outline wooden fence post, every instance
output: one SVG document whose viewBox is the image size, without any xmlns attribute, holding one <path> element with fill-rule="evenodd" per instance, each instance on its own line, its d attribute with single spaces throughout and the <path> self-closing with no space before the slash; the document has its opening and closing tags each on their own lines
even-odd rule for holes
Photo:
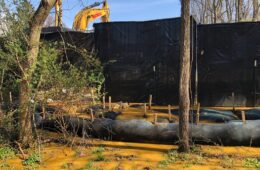
<svg viewBox="0 0 260 170">
<path fill-rule="evenodd" d="M 91 122 L 95 121 L 94 120 L 93 109 L 90 109 L 91 118 Z"/>
<path fill-rule="evenodd" d="M 13 100 L 12 93 L 10 90 L 9 95 L 9 99 L 11 106 L 13 104 Z"/>
<path fill-rule="evenodd" d="M 246 118 L 245 111 L 241 111 L 242 116 L 241 114 L 242 120 L 242 121 L 245 125 L 246 123 Z"/>
<path fill-rule="evenodd" d="M 149 110 L 151 110 L 152 106 L 152 95 L 150 93 L 149 98 Z"/>
<path fill-rule="evenodd" d="M 168 105 L 168 116 L 170 122 L 172 119 L 171 106 L 172 105 Z"/>
<path fill-rule="evenodd" d="M 197 106 L 196 118 L 195 123 L 196 125 L 199 124 L 200 120 L 200 103 L 198 103 Z"/>
<path fill-rule="evenodd" d="M 95 89 L 91 88 L 91 96 L 93 105 L 95 105 L 95 97 L 94 90 Z"/>
<path fill-rule="evenodd" d="M 146 119 L 147 115 L 147 105 L 148 104 L 144 103 L 144 116 Z"/>
<path fill-rule="evenodd" d="M 106 109 L 106 105 L 104 104 L 106 104 L 105 101 L 105 96 L 102 97 L 103 109 Z"/>
<path fill-rule="evenodd" d="M 112 99 L 110 95 L 109 98 L 109 111 L 113 110 L 112 109 L 112 105 L 111 102 L 112 104 Z"/>
<path fill-rule="evenodd" d="M 42 113 L 43 115 L 42 116 L 44 120 L 46 117 L 46 109 L 45 105 L 42 105 Z"/>
<path fill-rule="evenodd" d="M 157 122 L 157 117 L 158 117 L 157 113 L 154 113 L 154 124 L 158 123 Z"/>
</svg>

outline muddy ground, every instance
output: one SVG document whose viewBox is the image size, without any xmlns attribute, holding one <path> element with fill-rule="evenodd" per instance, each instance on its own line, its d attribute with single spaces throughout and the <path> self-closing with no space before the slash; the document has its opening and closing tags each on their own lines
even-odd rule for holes
<svg viewBox="0 0 260 170">
<path fill-rule="evenodd" d="M 144 170 L 167 169 L 184 169 L 197 170 L 206 169 L 210 170 L 233 169 L 237 170 L 240 169 L 260 169 L 260 148 L 244 147 L 232 147 L 210 146 L 199 146 L 193 147 L 191 154 L 177 154 L 176 150 L 178 146 L 174 145 L 148 144 L 140 143 L 130 143 L 124 142 L 93 140 L 95 141 L 89 141 L 89 146 L 78 146 L 70 147 L 63 144 L 51 143 L 43 145 L 40 152 L 41 160 L 40 162 L 36 162 L 32 164 L 25 164 L 21 154 L 17 154 L 11 157 L 0 161 L 0 169 L 15 169 L 19 170 L 26 169 L 59 170 L 60 169 L 83 170 Z M 29 151 L 24 151 L 30 156 L 39 150 L 31 150 Z"/>
</svg>

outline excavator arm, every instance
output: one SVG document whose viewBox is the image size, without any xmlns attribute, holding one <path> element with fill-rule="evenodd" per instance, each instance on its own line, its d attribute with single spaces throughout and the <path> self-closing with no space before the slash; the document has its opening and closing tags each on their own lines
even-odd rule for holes
<svg viewBox="0 0 260 170">
<path fill-rule="evenodd" d="M 103 2 L 99 3 L 95 3 L 92 5 L 85 8 L 78 13 L 75 17 L 73 25 L 73 28 L 78 31 L 86 31 L 90 22 L 92 22 L 97 19 L 100 18 L 102 19 L 102 22 L 109 22 L 110 19 L 108 18 L 110 17 L 109 8 L 107 1 L 106 0 Z M 103 4 L 103 7 L 100 9 L 95 8 L 95 7 L 101 5 L 99 4 Z"/>
</svg>

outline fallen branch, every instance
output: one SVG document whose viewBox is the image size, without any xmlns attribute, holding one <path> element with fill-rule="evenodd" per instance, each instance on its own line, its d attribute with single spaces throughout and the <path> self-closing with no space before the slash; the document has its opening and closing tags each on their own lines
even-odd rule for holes
<svg viewBox="0 0 260 170">
<path fill-rule="evenodd" d="M 24 161 L 27 157 L 24 152 L 22 148 L 20 143 L 16 141 L 15 140 L 15 144 L 17 144 L 18 148 L 22 155 Z"/>
</svg>

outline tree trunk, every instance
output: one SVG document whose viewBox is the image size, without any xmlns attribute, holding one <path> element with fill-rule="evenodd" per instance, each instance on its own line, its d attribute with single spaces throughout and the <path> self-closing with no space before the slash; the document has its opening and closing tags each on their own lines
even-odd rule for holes
<svg viewBox="0 0 260 170">
<path fill-rule="evenodd" d="M 1 74 L 0 89 L 0 119 L 4 114 L 2 109 L 3 103 L 4 105 L 3 96 L 3 91 L 2 91 L 4 79 L 5 71 L 5 69 L 3 69 Z"/>
<path fill-rule="evenodd" d="M 252 21 L 257 21 L 258 19 L 259 8 L 259 4 L 258 0 L 253 0 L 253 14 Z"/>
<path fill-rule="evenodd" d="M 243 8 L 243 0 L 237 0 L 237 6 L 236 4 L 237 11 L 236 9 L 237 13 L 237 20 L 238 22 L 242 21 L 243 17 L 242 19 L 243 14 L 242 16 Z"/>
<path fill-rule="evenodd" d="M 228 23 L 232 22 L 233 18 L 233 1 L 227 0 L 225 0 L 226 9 L 227 21 Z"/>
<path fill-rule="evenodd" d="M 179 135 L 180 139 L 179 148 L 179 152 L 189 152 L 189 121 L 190 99 L 189 93 L 190 79 L 190 0 L 182 0 L 181 3 L 182 4 L 181 11 L 181 33 L 180 54 L 180 72 L 179 93 Z"/>
<path fill-rule="evenodd" d="M 39 48 L 40 36 L 42 27 L 45 21 L 48 16 L 51 9 L 54 5 L 56 1 L 57 0 L 41 0 L 40 4 L 37 10 L 31 20 L 30 24 L 30 28 L 28 46 L 27 60 L 26 61 L 22 66 L 22 72 L 23 72 L 19 90 L 20 90 L 19 99 L 20 112 L 19 121 L 20 125 L 19 140 L 23 147 L 27 147 L 31 145 L 34 140 L 33 132 L 32 127 L 32 115 L 33 113 L 31 109 L 30 104 L 31 89 L 30 87 L 32 75 L 35 69 L 36 65 Z"/>
</svg>

